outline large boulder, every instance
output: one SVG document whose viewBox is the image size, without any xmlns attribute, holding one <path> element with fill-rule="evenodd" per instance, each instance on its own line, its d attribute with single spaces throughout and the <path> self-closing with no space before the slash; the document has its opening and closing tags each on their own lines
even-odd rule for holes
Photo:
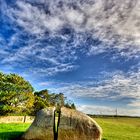
<svg viewBox="0 0 140 140">
<path fill-rule="evenodd" d="M 101 140 L 101 137 L 102 131 L 99 125 L 91 118 L 85 114 L 78 111 L 72 109 L 68 109 L 63 107 L 62 109 L 61 107 L 61 115 L 59 127 L 58 136 L 58 140 Z M 38 112 L 38 113 L 34 121 L 30 127 L 21 138 L 20 140 L 53 140 L 53 132 L 54 116 L 54 112 L 55 108 L 47 108 Z"/>
<path fill-rule="evenodd" d="M 102 131 L 99 125 L 91 118 L 85 114 L 83 113 L 72 109 L 62 108 L 61 111 L 61 118 L 60 120 L 58 140 L 99 140 L 101 139 L 101 135 Z"/>
</svg>

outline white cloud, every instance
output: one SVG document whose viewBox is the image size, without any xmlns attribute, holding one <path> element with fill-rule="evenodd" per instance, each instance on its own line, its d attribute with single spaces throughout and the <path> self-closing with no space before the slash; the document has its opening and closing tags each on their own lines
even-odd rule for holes
<svg viewBox="0 0 140 140">
<path fill-rule="evenodd" d="M 104 43 L 100 45 L 92 45 L 88 47 L 90 51 L 86 53 L 90 55 L 105 52 L 109 51 L 107 50 L 117 49 L 118 54 L 124 57 L 138 57 L 140 52 L 140 25 L 139 27 L 140 13 L 139 9 L 140 7 L 140 2 L 136 0 L 130 1 L 132 0 L 108 0 L 110 1 L 102 0 L 78 1 L 73 0 L 67 1 L 61 0 L 57 0 L 48 1 L 44 0 L 39 2 L 33 1 L 38 4 L 31 4 L 34 2 L 28 0 L 26 1 L 21 1 L 17 0 L 16 3 L 19 9 L 8 6 L 5 10 L 8 15 L 12 20 L 13 22 L 22 27 L 26 32 L 27 30 L 30 34 L 39 35 L 43 35 L 47 31 L 51 32 L 49 33 L 60 35 L 60 31 L 64 26 L 68 26 L 74 29 L 75 33 L 83 33 L 90 32 L 93 38 L 97 38 Z M 83 37 L 83 41 L 87 39 Z M 40 8 L 39 6 L 40 3 Z"/>
<path fill-rule="evenodd" d="M 78 105 L 77 108 L 77 110 L 81 111 L 87 114 L 91 114 L 102 115 L 116 115 L 116 112 L 117 114 L 117 115 L 121 115 L 136 116 L 140 116 L 140 109 L 125 108 L 121 107 L 123 108 L 118 108 L 106 106 L 89 105 L 88 105 Z M 117 112 L 116 111 L 117 108 Z"/>
<path fill-rule="evenodd" d="M 139 98 L 135 100 L 128 104 L 131 108 L 132 107 L 139 108 L 140 106 L 140 99 Z"/>
<path fill-rule="evenodd" d="M 17 32 L 19 33 L 13 35 L 10 40 L 8 44 L 7 50 L 11 50 L 9 52 L 4 50 L 5 48 L 6 47 L 1 48 L 0 53 L 4 55 L 2 55 L 1 64 L 5 65 L 8 64 L 9 64 L 13 66 L 25 66 L 31 64 L 29 68 L 32 73 L 37 73 L 43 74 L 43 73 L 47 76 L 51 76 L 61 72 L 71 71 L 79 67 L 74 64 L 73 63 L 77 56 L 75 56 L 75 50 L 71 49 L 74 47 L 72 46 L 68 47 L 65 49 L 68 37 L 62 38 L 61 38 L 63 41 L 63 43 L 59 45 L 59 44 L 52 45 L 46 44 L 42 44 L 41 40 L 45 39 L 45 37 L 41 38 L 40 37 L 32 38 L 32 37 L 28 40 L 25 41 L 24 38 L 23 39 L 21 38 L 24 34 L 25 33 Z M 23 46 L 16 48 L 18 49 L 13 49 L 13 51 L 11 51 L 12 47 L 12 44 L 19 46 L 20 44 L 24 44 Z M 54 40 L 58 36 L 54 36 L 54 38 L 48 38 Z M 44 67 L 45 68 L 40 68 L 40 64 L 42 66 L 43 63 Z M 3 43 L 5 42 L 3 41 L 2 41 Z"/>
<path fill-rule="evenodd" d="M 55 67 L 41 68 L 34 68 L 28 69 L 30 70 L 26 73 L 30 72 L 28 73 L 32 73 L 32 75 L 38 75 L 38 73 L 40 77 L 43 76 L 44 78 L 44 74 L 46 76 L 54 76 L 59 73 L 62 73 L 71 71 L 77 68 L 79 66 L 67 63 L 65 64 L 61 64 L 53 66 Z"/>
<path fill-rule="evenodd" d="M 53 82 L 40 82 L 39 85 L 42 86 L 48 86 L 53 85 Z"/>
<path fill-rule="evenodd" d="M 29 58 L 34 58 L 34 63 L 40 62 L 44 62 L 53 65 L 49 68 L 46 69 L 49 74 L 53 70 L 58 73 L 68 71 L 73 69 L 73 66 L 67 66 L 67 68 L 57 66 L 60 65 L 72 63 L 74 66 L 74 62 L 78 59 L 78 53 L 80 50 L 83 54 L 90 55 L 94 55 L 99 54 L 104 52 L 106 53 L 114 51 L 117 52 L 111 57 L 115 59 L 121 56 L 127 58 L 139 58 L 140 50 L 140 45 L 139 41 L 140 33 L 140 28 L 139 24 L 140 14 L 139 8 L 140 6 L 140 2 L 135 0 L 131 1 L 132 0 L 117 0 L 119 1 L 113 0 L 106 1 L 104 0 L 90 0 L 86 1 L 66 0 L 53 0 L 49 1 L 45 0 L 39 1 L 34 1 L 26 0 L 24 1 L 16 0 L 13 6 L 3 1 L 2 0 L 1 6 L 3 18 L 9 22 L 16 33 L 11 36 L 7 43 L 1 36 L 0 38 L 0 42 L 5 48 L 9 48 L 9 50 L 14 46 L 20 46 L 20 48 L 15 49 L 11 52 L 6 51 L 2 48 L 0 50 L 3 55 L 2 63 L 5 64 L 10 63 L 17 64 L 29 61 Z M 65 34 L 60 31 L 64 28 L 68 28 L 70 33 Z M 49 40 L 53 38 L 51 45 L 45 44 L 44 42 Z M 89 43 L 88 42 L 89 37 L 94 40 Z M 27 36 L 28 39 L 24 39 L 23 36 Z M 55 45 L 53 44 L 54 40 L 56 41 Z M 19 31 L 18 27 L 22 27 Z M 49 34 L 45 33 L 49 32 Z"/>
<path fill-rule="evenodd" d="M 80 82 L 76 84 L 71 84 L 69 83 L 62 86 L 59 87 L 61 88 L 57 88 L 56 87 L 55 92 L 62 92 L 71 97 L 76 98 L 91 98 L 89 99 L 95 98 L 106 99 L 112 101 L 116 101 L 122 99 L 130 99 L 129 106 L 133 106 L 137 104 L 138 105 L 136 102 L 140 100 L 140 78 L 140 72 L 138 71 L 136 72 L 132 72 L 126 73 L 126 74 L 122 72 L 111 74 L 106 76 L 105 80 L 101 80 L 100 82 L 89 81 L 84 82 Z M 54 90 L 53 88 L 52 90 Z"/>
<path fill-rule="evenodd" d="M 110 53 L 115 51 L 113 58 L 115 59 L 121 56 L 128 59 L 135 58 L 140 58 L 140 9 L 140 2 L 136 0 L 84 0 L 79 1 L 75 0 L 42 0 L 38 1 L 26 0 L 23 1 L 17 0 L 12 5 L 4 1 L 0 1 L 1 3 L 0 7 L 2 14 L 1 18 L 11 26 L 15 33 L 9 38 L 5 38 L 0 33 L 0 57 L 1 61 L 0 64 L 11 67 L 28 66 L 27 71 L 32 74 L 52 76 L 61 73 L 74 70 L 79 67 L 75 63 L 79 56 L 76 54 L 80 53 L 88 55 L 94 55 L 102 53 Z M 138 70 L 136 72 L 130 71 L 128 73 L 118 72 L 111 74 L 109 73 L 106 79 L 97 83 L 93 81 L 73 84 L 67 83 L 61 85 L 61 88 L 53 89 L 62 92 L 66 93 L 74 97 L 92 98 L 96 97 L 101 98 L 105 97 L 114 100 L 127 97 L 130 98 L 134 98 L 136 102 L 132 101 L 128 106 L 135 106 L 139 107 L 140 94 L 140 71 Z M 69 29 L 66 33 L 62 33 L 64 28 Z M 89 39 L 90 37 L 92 41 L 90 43 Z M 51 44 L 44 43 L 48 41 Z M 42 67 L 36 67 L 42 64 Z M 135 66 L 139 69 L 139 65 Z"/>
</svg>

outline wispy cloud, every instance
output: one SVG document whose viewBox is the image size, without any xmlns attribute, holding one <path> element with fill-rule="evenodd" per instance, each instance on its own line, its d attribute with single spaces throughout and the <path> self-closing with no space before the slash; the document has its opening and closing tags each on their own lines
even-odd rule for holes
<svg viewBox="0 0 140 140">
<path fill-rule="evenodd" d="M 66 72 L 71 71 L 77 68 L 77 65 L 69 64 L 61 64 L 57 65 L 53 66 L 55 67 L 43 68 L 33 68 L 35 69 L 32 68 L 28 71 L 30 72 L 34 75 L 40 74 L 39 75 L 40 77 L 45 75 L 46 76 L 54 76 L 59 73 L 63 73 Z"/>
<path fill-rule="evenodd" d="M 140 106 L 140 99 L 139 98 L 133 101 L 129 104 L 128 105 L 132 107 L 139 108 Z"/>
<path fill-rule="evenodd" d="M 140 72 L 138 71 L 136 72 L 130 72 L 126 74 L 122 72 L 123 73 L 117 73 L 111 74 L 106 76 L 105 80 L 102 80 L 98 82 L 94 81 L 88 81 L 90 82 L 84 81 L 86 82 L 80 82 L 76 84 L 71 84 L 69 83 L 64 85 L 59 88 L 56 88 L 55 91 L 58 92 L 63 92 L 67 95 L 74 98 L 83 98 L 88 99 L 86 98 L 92 99 L 97 98 L 105 100 L 115 101 L 128 98 L 130 99 L 129 106 L 139 105 L 138 102 L 134 102 L 137 101 L 139 101 L 140 97 L 140 86 L 139 88 L 140 82 Z"/>
<path fill-rule="evenodd" d="M 117 115 L 115 114 L 119 115 L 123 115 L 134 116 L 140 116 L 140 109 L 124 108 L 118 108 L 106 106 L 89 105 L 88 105 L 78 105 L 77 108 L 78 110 L 84 112 L 88 114 L 108 115 Z M 116 111 L 117 108 L 117 113 Z"/>
<path fill-rule="evenodd" d="M 140 10 L 139 12 L 140 4 L 138 0 L 85 0 L 79 0 L 81 1 L 73 0 L 42 0 L 38 1 L 26 0 L 22 1 L 18 0 L 12 1 L 12 3 L 0 0 L 0 22 L 2 26 L 0 28 L 0 64 L 5 68 L 14 70 L 15 69 L 22 70 L 23 74 L 32 76 L 37 75 L 44 77 L 52 77 L 58 74 L 69 72 L 80 68 L 78 61 L 84 61 L 83 57 L 89 57 L 101 54 L 104 56 L 109 54 L 109 58 L 115 61 L 118 59 L 129 60 L 135 60 L 136 63 L 131 63 L 129 69 L 126 73 L 120 70 L 115 69 L 112 73 L 107 72 L 101 74 L 104 78 L 97 82 L 91 78 L 90 81 L 86 81 L 58 84 L 57 88 L 51 89 L 59 92 L 63 92 L 72 97 L 83 98 L 107 98 L 110 100 L 117 100 L 123 98 L 130 98 L 131 100 L 128 105 L 129 107 L 139 106 L 140 94 L 139 96 L 140 90 L 139 86 L 140 84 L 140 66 L 139 62 L 140 56 Z M 42 82 L 42 86 L 47 84 Z M 50 88 L 53 83 L 50 83 Z"/>
<path fill-rule="evenodd" d="M 35 6 L 36 1 L 34 4 L 30 1 L 16 1 L 16 5 L 18 8 L 9 7 L 6 11 L 7 11 L 8 15 L 12 21 L 29 33 L 35 35 L 43 35 L 47 31 L 53 34 L 61 34 L 60 31 L 66 26 L 70 28 L 74 29 L 74 32 L 79 33 L 87 33 L 87 32 L 91 33 L 91 37 L 94 39 L 98 39 L 105 44 L 103 48 L 102 45 L 93 45 L 89 46 L 90 54 L 100 53 L 108 51 L 108 48 L 113 49 L 117 49 L 118 53 L 123 56 L 128 57 L 137 55 L 140 51 L 140 41 L 139 39 L 140 35 L 139 16 L 139 9 L 140 5 L 139 1 L 130 1 L 132 0 L 118 1 L 114 0 L 108 1 L 103 0 L 97 1 L 91 1 L 93 0 L 87 2 L 83 1 L 66 1 L 62 0 L 62 1 L 57 0 L 57 1 L 51 0 L 53 1 L 44 1 L 40 2 L 40 7 L 38 2 Z M 87 40 L 83 36 L 83 40 Z M 96 51 L 98 46 L 98 51 Z"/>
<path fill-rule="evenodd" d="M 61 0 L 53 1 L 48 1 L 44 0 L 39 2 L 35 1 L 33 2 L 29 0 L 23 1 L 16 0 L 13 5 L 9 5 L 4 2 L 2 2 L 1 6 L 3 15 L 7 16 L 9 21 L 17 31 L 16 35 L 13 35 L 10 40 L 9 45 L 10 46 L 17 44 L 17 40 L 22 41 L 19 43 L 26 41 L 21 39 L 22 38 L 21 34 L 28 36 L 28 40 L 33 43 L 28 43 L 21 47 L 29 47 L 36 50 L 40 50 L 40 45 L 45 45 L 47 49 L 51 49 L 49 54 L 57 53 L 59 57 L 59 61 L 63 58 L 64 61 L 68 60 L 72 61 L 73 57 L 77 58 L 75 54 L 78 50 L 87 55 L 92 55 L 99 54 L 104 52 L 108 53 L 109 52 L 115 51 L 113 58 L 116 58 L 120 56 L 124 57 L 129 58 L 133 57 L 138 58 L 140 53 L 140 42 L 139 38 L 140 36 L 139 15 L 139 11 L 140 3 L 137 1 L 126 0 L 121 2 L 115 0 L 107 1 L 103 0 L 97 1 L 77 1 L 73 0 L 67 1 Z M 45 40 L 49 40 L 49 38 L 55 38 L 55 40 L 60 40 L 59 46 L 53 46 L 53 48 L 49 48 L 48 45 L 43 43 Z M 38 57 L 48 61 L 47 55 L 42 55 Z M 21 32 L 15 28 L 21 27 L 22 31 Z M 59 47 L 61 54 L 56 51 Z M 18 55 L 9 55 L 12 57 L 16 57 Z M 8 60 L 16 60 L 12 58 Z M 30 46 L 35 46 L 33 48 Z M 31 36 L 35 36 L 34 38 Z"/>
</svg>

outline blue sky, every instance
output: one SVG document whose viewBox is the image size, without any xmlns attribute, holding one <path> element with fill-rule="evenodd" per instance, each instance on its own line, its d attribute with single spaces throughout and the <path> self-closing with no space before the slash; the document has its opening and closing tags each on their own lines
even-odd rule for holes
<svg viewBox="0 0 140 140">
<path fill-rule="evenodd" d="M 25 79 L 29 80 L 36 90 L 47 89 L 55 93 L 63 92 L 67 97 L 75 102 L 77 106 L 77 109 L 86 113 L 107 114 L 114 114 L 117 107 L 119 114 L 126 115 L 140 115 L 140 23 L 140 14 L 139 10 L 140 6 L 140 2 L 133 0 L 116 0 L 107 1 L 105 0 L 0 0 L 0 71 L 7 73 L 16 73 L 22 75 Z"/>
</svg>

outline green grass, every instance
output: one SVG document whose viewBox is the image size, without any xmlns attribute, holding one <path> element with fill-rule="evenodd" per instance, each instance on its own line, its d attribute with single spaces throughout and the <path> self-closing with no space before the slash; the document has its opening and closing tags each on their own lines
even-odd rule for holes
<svg viewBox="0 0 140 140">
<path fill-rule="evenodd" d="M 117 117 L 119 118 L 94 118 L 102 128 L 103 130 L 103 140 L 140 140 L 140 118 L 121 118 Z"/>
<path fill-rule="evenodd" d="M 103 130 L 103 139 L 101 140 L 140 140 L 140 118 L 94 118 L 102 128 Z M 26 130 L 30 125 L 31 124 L 26 124 L 20 123 L 22 124 L 0 124 L 0 140 L 11 140 L 11 139 L 19 136 L 25 132 Z"/>
<path fill-rule="evenodd" d="M 30 125 L 31 124 L 22 124 L 24 123 L 19 124 L 15 124 L 11 123 L 13 124 L 0 124 L 0 140 L 12 140 L 12 139 L 17 137 L 23 134 L 25 131 Z"/>
</svg>

